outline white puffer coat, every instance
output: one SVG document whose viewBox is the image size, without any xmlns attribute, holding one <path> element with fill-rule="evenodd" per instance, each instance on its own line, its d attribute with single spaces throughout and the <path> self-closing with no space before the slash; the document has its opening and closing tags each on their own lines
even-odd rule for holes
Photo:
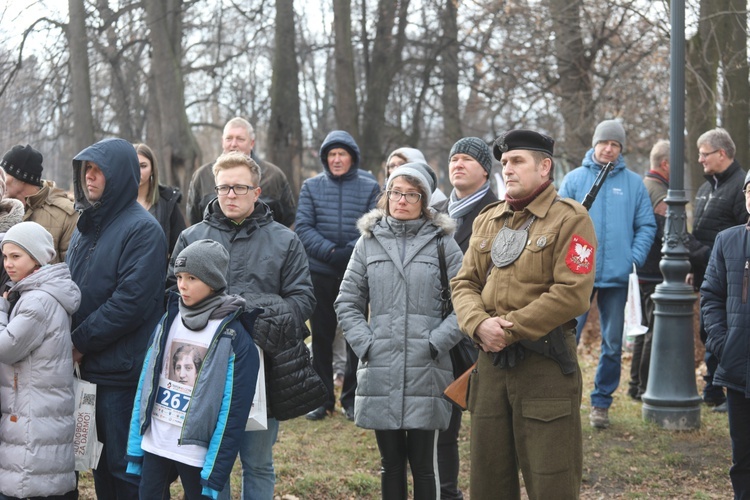
<svg viewBox="0 0 750 500">
<path fill-rule="evenodd" d="M 461 338 L 455 314 L 451 313 L 445 320 L 441 319 L 441 285 L 436 237 L 442 233 L 449 279 L 456 275 L 462 263 L 462 252 L 451 236 L 456 224 L 445 214 L 435 214 L 435 220 L 397 221 L 376 209 L 363 216 L 358 223 L 362 236 L 356 245 L 341 285 L 335 308 L 346 338 L 359 359 L 355 405 L 355 422 L 360 427 L 378 430 L 411 429 L 433 430 L 448 428 L 451 407 L 441 394 L 453 378 L 449 351 Z M 370 321 L 366 321 L 369 301 Z"/>
<path fill-rule="evenodd" d="M 24 498 L 66 494 L 75 488 L 73 440 L 74 430 L 74 409 L 72 344 L 70 332 L 71 315 L 80 305 L 80 291 L 71 279 L 67 264 L 62 263 L 43 267 L 11 288 L 11 294 L 18 292 L 20 296 L 11 313 L 8 300 L 0 298 L 0 458 L 0 493 L 7 496 Z"/>
</svg>

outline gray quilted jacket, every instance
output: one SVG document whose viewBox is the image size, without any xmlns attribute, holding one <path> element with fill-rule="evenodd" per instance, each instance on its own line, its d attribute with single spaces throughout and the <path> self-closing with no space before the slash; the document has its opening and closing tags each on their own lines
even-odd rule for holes
<svg viewBox="0 0 750 500">
<path fill-rule="evenodd" d="M 379 430 L 408 429 L 446 429 L 450 418 L 450 405 L 442 396 L 443 389 L 454 379 L 449 351 L 461 338 L 455 315 L 451 313 L 445 320 L 441 319 L 440 276 L 436 237 L 442 233 L 449 279 L 456 275 L 462 263 L 462 252 L 451 236 L 456 224 L 445 214 L 435 214 L 435 220 L 398 221 L 375 209 L 364 216 L 357 222 L 362 236 L 357 243 L 341 285 L 335 308 L 346 338 L 359 358 L 355 404 L 355 422 L 360 427 Z M 370 320 L 367 320 L 368 302 Z"/>
</svg>

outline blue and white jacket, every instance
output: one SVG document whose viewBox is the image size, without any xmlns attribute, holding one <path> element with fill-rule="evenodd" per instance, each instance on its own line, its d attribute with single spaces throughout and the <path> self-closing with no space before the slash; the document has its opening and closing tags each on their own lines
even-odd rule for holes
<svg viewBox="0 0 750 500">
<path fill-rule="evenodd" d="M 252 339 L 253 325 L 258 314 L 264 310 L 256 308 L 246 313 L 241 306 L 222 321 L 213 338 L 197 376 L 182 428 L 179 444 L 191 444 L 206 447 L 208 451 L 201 473 L 202 494 L 215 499 L 228 481 L 238 452 L 254 396 L 259 368 L 259 356 Z M 179 295 L 171 292 L 167 310 L 155 331 L 143 365 L 131 418 L 127 449 L 128 473 L 140 476 L 144 452 L 141 447 L 142 438 L 151 422 L 153 408 L 157 395 L 159 375 L 164 360 L 166 344 L 173 321 L 179 317 Z"/>
<path fill-rule="evenodd" d="M 594 224 L 598 243 L 596 257 L 596 272 L 595 287 L 626 287 L 634 262 L 638 268 L 644 265 L 656 233 L 656 224 L 649 195 L 639 175 L 627 169 L 623 156 L 619 155 L 614 168 L 603 184 L 589 212 Z M 593 147 L 586 154 L 582 165 L 566 175 L 561 184 L 559 195 L 582 202 L 589 191 L 602 167 L 594 159 Z"/>
</svg>

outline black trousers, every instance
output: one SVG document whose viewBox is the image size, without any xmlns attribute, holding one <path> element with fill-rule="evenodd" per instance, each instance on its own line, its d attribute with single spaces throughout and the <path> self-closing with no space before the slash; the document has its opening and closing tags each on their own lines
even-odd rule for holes
<svg viewBox="0 0 750 500">
<path fill-rule="evenodd" d="M 437 453 L 440 484 L 441 500 L 463 500 L 463 495 L 458 486 L 459 465 L 460 465 L 459 457 L 458 440 L 461 425 L 462 415 L 462 411 L 453 405 L 449 427 L 446 430 L 439 432 Z"/>
<path fill-rule="evenodd" d="M 648 328 L 647 332 L 643 335 L 636 336 L 633 345 L 633 352 L 630 373 L 631 379 L 629 385 L 628 394 L 634 398 L 640 398 L 646 391 L 649 373 L 652 340 L 653 336 L 654 319 L 655 305 L 651 297 L 657 284 L 655 283 L 640 283 L 640 293 L 642 314 Z"/>
<path fill-rule="evenodd" d="M 733 487 L 735 500 L 743 500 L 750 499 L 750 427 L 748 423 L 750 419 L 750 398 L 746 398 L 744 392 L 727 389 L 729 427 L 732 446 L 732 466 L 729 473 Z"/>
<path fill-rule="evenodd" d="M 407 485 L 406 466 L 408 461 L 411 469 L 414 485 L 414 500 L 436 500 L 439 487 L 439 477 L 435 467 L 437 435 L 437 430 L 376 430 L 375 434 L 381 457 L 381 492 L 383 500 L 407 500 Z"/>
<path fill-rule="evenodd" d="M 346 343 L 347 358 L 343 384 L 340 399 L 341 404 L 344 409 L 353 408 L 354 407 L 355 395 L 357 384 L 356 374 L 359 360 L 347 341 Z"/>
<path fill-rule="evenodd" d="M 328 391 L 329 398 L 323 406 L 331 412 L 335 406 L 335 400 L 333 384 L 333 343 L 335 336 L 337 324 L 337 319 L 333 305 L 338 293 L 341 281 L 338 277 L 311 272 L 311 276 L 317 303 L 310 320 L 312 333 L 313 367 L 324 383 Z"/>
</svg>

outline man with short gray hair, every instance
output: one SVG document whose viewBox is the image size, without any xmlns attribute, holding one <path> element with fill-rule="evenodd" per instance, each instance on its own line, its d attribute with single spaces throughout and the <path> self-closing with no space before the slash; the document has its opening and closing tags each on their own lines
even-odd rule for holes
<svg viewBox="0 0 750 500">
<path fill-rule="evenodd" d="M 255 144 L 255 133 L 251 124 L 242 117 L 234 117 L 227 122 L 224 128 L 222 136 L 222 149 L 224 153 L 239 151 L 249 156 L 259 165 L 261 172 L 261 181 L 259 185 L 263 193 L 260 199 L 271 208 L 274 220 L 288 227 L 292 226 L 294 222 L 296 209 L 296 202 L 285 174 L 280 168 L 269 162 L 259 159 L 254 150 Z M 206 207 L 216 196 L 212 162 L 202 166 L 194 172 L 188 192 L 187 217 L 189 224 L 195 224 L 203 220 Z"/>
<path fill-rule="evenodd" d="M 694 203 L 693 234 L 702 244 L 712 248 L 717 234 L 725 229 L 747 222 L 748 216 L 745 206 L 745 197 L 742 191 L 744 182 L 745 172 L 734 158 L 736 150 L 733 140 L 725 129 L 717 127 L 701 135 L 697 141 L 699 153 L 698 161 L 703 166 L 706 182 L 698 189 Z M 713 375 L 718 365 L 718 359 L 711 353 L 706 351 L 705 358 L 707 372 L 704 378 L 706 384 L 703 390 L 703 399 L 706 404 L 716 407 L 716 411 L 726 411 L 724 389 L 713 385 Z M 701 288 L 706 262 L 701 266 L 696 266 L 688 279 L 697 291 Z M 700 337 L 704 344 L 707 338 L 701 314 Z"/>
</svg>

